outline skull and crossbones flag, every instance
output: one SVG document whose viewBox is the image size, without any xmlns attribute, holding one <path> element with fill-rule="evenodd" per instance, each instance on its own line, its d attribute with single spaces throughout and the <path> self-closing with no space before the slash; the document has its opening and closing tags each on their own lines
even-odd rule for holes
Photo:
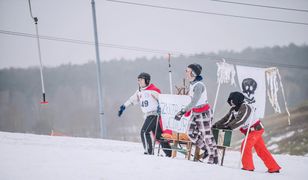
<svg viewBox="0 0 308 180">
<path fill-rule="evenodd" d="M 239 85 L 243 94 L 245 95 L 245 101 L 249 104 L 256 108 L 255 113 L 255 117 L 258 118 L 263 118 L 265 113 L 266 97 L 266 93 L 265 72 L 266 68 L 261 68 L 242 66 L 237 66 L 239 65 L 236 66 Z"/>
</svg>

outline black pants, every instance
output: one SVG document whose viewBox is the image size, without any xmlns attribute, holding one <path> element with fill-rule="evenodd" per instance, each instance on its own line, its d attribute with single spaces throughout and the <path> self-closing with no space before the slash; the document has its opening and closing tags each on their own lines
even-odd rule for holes
<svg viewBox="0 0 308 180">
<path fill-rule="evenodd" d="M 141 132 L 141 139 L 146 153 L 150 154 L 154 154 L 153 145 L 150 132 L 151 133 L 152 131 L 154 135 L 155 133 L 156 139 L 157 140 L 159 140 L 166 155 L 166 156 L 171 157 L 171 150 L 167 150 L 167 149 L 171 149 L 170 145 L 168 142 L 160 141 L 161 139 L 162 130 L 159 124 L 158 122 L 157 124 L 158 116 L 156 115 L 150 115 L 149 117 L 148 115 L 142 127 Z M 156 129 L 156 124 L 158 125 Z M 155 131 L 155 129 L 156 130 L 156 134 Z"/>
</svg>

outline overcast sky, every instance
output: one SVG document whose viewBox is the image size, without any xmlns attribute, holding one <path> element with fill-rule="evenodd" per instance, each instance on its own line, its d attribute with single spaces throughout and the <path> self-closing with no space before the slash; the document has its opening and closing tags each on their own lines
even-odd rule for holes
<svg viewBox="0 0 308 180">
<path fill-rule="evenodd" d="M 155 8 L 118 3 L 102 0 L 96 0 L 96 5 L 98 28 L 99 43 L 112 44 L 119 46 L 124 46 L 166 50 L 168 51 L 185 53 L 216 52 L 220 50 L 232 50 L 239 51 L 247 47 L 259 47 L 279 45 L 287 45 L 292 42 L 298 45 L 308 44 L 308 26 L 237 18 Z M 29 13 L 28 0 L 0 0 L 0 68 L 37 66 L 39 64 L 36 39 L 27 37 L 15 36 L 2 33 L 5 31 L 35 34 L 35 27 Z M 94 41 L 93 32 L 91 0 L 31 0 L 33 15 L 39 17 L 39 35 L 48 36 L 89 41 Z M 193 10 L 262 18 L 302 22 L 308 23 L 308 12 L 300 12 L 254 7 L 203 0 L 122 0 L 154 5 Z M 41 44 L 43 64 L 47 66 L 55 66 L 66 63 L 79 64 L 95 59 L 95 53 L 94 46 L 81 44 L 75 44 L 41 39 Z M 167 56 L 163 53 L 157 54 L 106 47 L 100 47 L 101 60 L 107 60 L 123 58 L 133 59 L 142 56 Z M 239 2 L 302 9 L 308 9 L 308 0 L 302 0 L 231 0 Z"/>
</svg>

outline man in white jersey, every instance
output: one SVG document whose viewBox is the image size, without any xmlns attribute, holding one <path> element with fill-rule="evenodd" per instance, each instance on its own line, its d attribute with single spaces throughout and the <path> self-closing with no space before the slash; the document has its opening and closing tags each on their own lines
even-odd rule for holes
<svg viewBox="0 0 308 180">
<path fill-rule="evenodd" d="M 258 118 L 254 118 L 254 108 L 243 101 L 245 98 L 243 94 L 239 92 L 231 92 L 227 101 L 231 108 L 227 114 L 219 121 L 214 124 L 212 128 L 227 129 L 236 129 L 240 128 L 240 130 L 243 134 L 247 136 L 246 146 L 244 148 L 243 146 L 245 139 L 243 140 L 241 148 L 241 152 L 243 153 L 242 158 L 242 170 L 254 171 L 254 166 L 252 152 L 253 147 L 257 154 L 263 161 L 267 168 L 269 173 L 279 173 L 281 168 L 274 159 L 273 157 L 266 147 L 264 141 L 262 137 L 264 130 L 263 126 L 261 122 Z"/>
<path fill-rule="evenodd" d="M 141 73 L 138 77 L 138 83 L 139 87 L 137 91 L 121 106 L 118 114 L 119 118 L 121 116 L 125 109 L 131 105 L 140 104 L 141 109 L 145 115 L 146 118 L 143 125 L 141 129 L 141 138 L 143 145 L 145 151 L 144 154 L 154 154 L 153 141 L 152 143 L 151 133 L 155 134 L 156 140 L 161 140 L 161 134 L 163 133 L 161 120 L 158 124 L 157 121 L 160 117 L 160 110 L 158 101 L 158 97 L 161 91 L 153 84 L 150 84 L 151 76 L 147 73 Z M 167 157 L 171 157 L 171 148 L 168 142 L 164 141 L 160 141 L 163 149 Z M 159 125 L 156 127 L 157 124 Z"/>
<path fill-rule="evenodd" d="M 203 160 L 208 157 L 207 164 L 218 164 L 218 154 L 216 144 L 211 129 L 212 114 L 208 103 L 206 87 L 202 80 L 203 79 L 201 75 L 202 67 L 198 64 L 190 64 L 186 70 L 186 78 L 190 81 L 189 94 L 192 98 L 190 103 L 178 113 L 175 117 L 176 120 L 180 120 L 182 116 L 186 113 L 192 113 L 191 119 L 189 123 L 189 128 L 188 135 L 191 141 L 197 145 L 201 149 L 204 151 Z"/>
</svg>

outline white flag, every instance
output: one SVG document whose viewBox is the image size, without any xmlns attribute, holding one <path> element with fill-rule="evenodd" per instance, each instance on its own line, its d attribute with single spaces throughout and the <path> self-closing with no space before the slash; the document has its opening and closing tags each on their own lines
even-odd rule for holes
<svg viewBox="0 0 308 180">
<path fill-rule="evenodd" d="M 218 67 L 217 70 L 217 82 L 218 84 L 231 83 L 231 85 L 236 85 L 235 82 L 234 78 L 236 73 L 235 74 L 235 69 L 233 64 L 229 64 L 224 61 L 222 62 L 220 62 L 216 63 Z"/>
<path fill-rule="evenodd" d="M 243 94 L 244 94 L 246 98 L 245 98 L 247 103 L 253 105 L 256 109 L 254 117 L 259 118 L 263 118 L 265 113 L 266 97 L 266 93 L 265 72 L 266 68 L 261 68 L 242 66 L 236 66 L 239 85 Z"/>
</svg>

